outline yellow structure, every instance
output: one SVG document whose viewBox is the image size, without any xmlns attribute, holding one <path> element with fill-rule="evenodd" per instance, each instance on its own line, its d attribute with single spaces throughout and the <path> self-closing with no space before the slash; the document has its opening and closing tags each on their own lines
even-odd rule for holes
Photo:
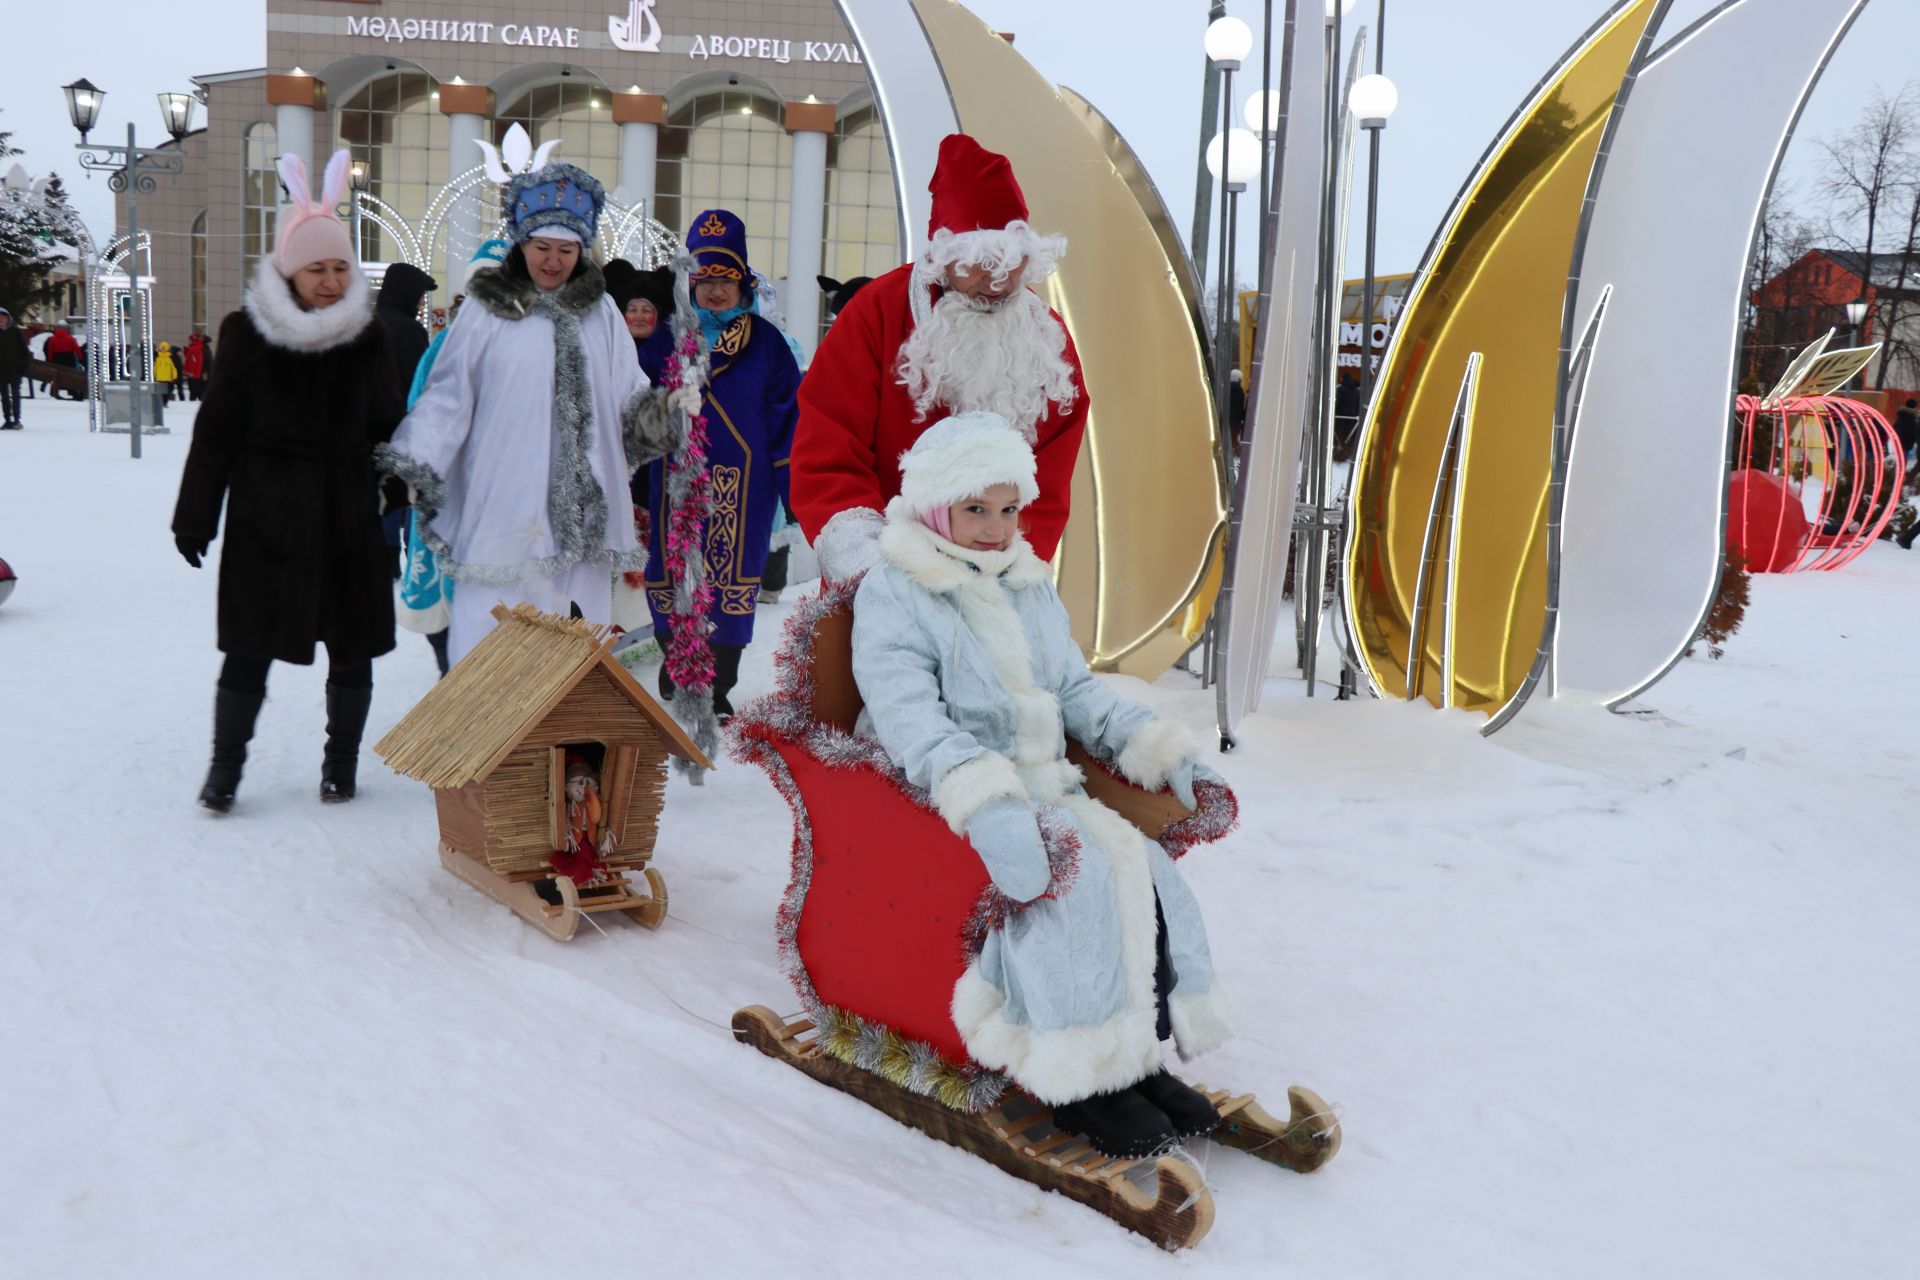
<svg viewBox="0 0 1920 1280">
<path fill-rule="evenodd" d="M 1356 646 L 1374 684 L 1384 695 L 1497 714 L 1525 690 L 1547 623 L 1549 486 L 1555 471 L 1554 428 L 1566 362 L 1563 313 L 1583 222 L 1583 205 L 1618 94 L 1663 0 L 1625 0 L 1592 30 L 1509 126 L 1450 214 L 1396 328 L 1360 444 L 1351 500 L 1345 583 Z M 1478 354 L 1477 386 L 1463 389 L 1471 358 Z"/>
</svg>

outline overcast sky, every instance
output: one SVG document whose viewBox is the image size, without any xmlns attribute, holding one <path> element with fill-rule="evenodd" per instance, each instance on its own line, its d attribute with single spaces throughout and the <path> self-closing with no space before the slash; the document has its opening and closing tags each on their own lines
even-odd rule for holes
<svg viewBox="0 0 1920 1280">
<path fill-rule="evenodd" d="M 1389 0 L 1386 69 L 1401 89 L 1401 107 L 1384 136 L 1379 264 L 1382 274 L 1413 269 L 1476 159 L 1522 99 L 1561 53 L 1606 9 L 1605 0 Z M 189 75 L 259 68 L 266 62 L 263 0 L 203 0 L 159 18 L 146 0 L 82 0 L 67 4 L 6 0 L 5 38 L 0 40 L 0 129 L 12 130 L 29 172 L 60 171 L 96 234 L 105 230 L 113 213 L 104 178 L 79 173 L 60 86 L 83 75 L 109 92 L 95 140 L 120 139 L 130 118 L 146 143 L 163 139 L 154 94 L 189 87 Z M 1016 46 L 1048 79 L 1077 89 L 1113 120 L 1145 160 L 1184 233 L 1191 221 L 1208 0 L 973 0 L 982 19 L 1016 34 Z M 1920 70 L 1920 4 L 1913 0 L 1872 0 L 1816 92 L 1788 160 L 1788 179 L 1811 190 L 1817 140 L 1850 124 L 1876 87 L 1892 92 Z M 1715 0 L 1676 0 L 1666 25 L 1672 32 L 1712 6 Z M 1263 5 L 1252 0 L 1229 0 L 1229 11 L 1259 30 Z M 1374 24 L 1377 0 L 1360 0 L 1347 21 Z M 1242 264 L 1251 261 L 1252 219 L 1243 216 Z M 1691 122 L 1709 147 L 1718 121 Z M 661 0 L 660 11 L 692 8 L 695 0 Z M 1255 87 L 1245 75 L 1236 77 L 1236 99 Z"/>
</svg>

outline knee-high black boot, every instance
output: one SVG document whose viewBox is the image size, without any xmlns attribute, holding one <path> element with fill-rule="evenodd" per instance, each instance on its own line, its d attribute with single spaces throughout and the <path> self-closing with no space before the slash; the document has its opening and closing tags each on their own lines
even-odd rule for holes
<svg viewBox="0 0 1920 1280">
<path fill-rule="evenodd" d="M 733 716 L 733 708 L 728 696 L 737 683 L 744 646 L 737 646 L 714 644 L 712 648 L 714 658 L 715 672 L 713 687 L 713 705 L 717 716 L 724 720 Z"/>
<path fill-rule="evenodd" d="M 439 676 L 445 676 L 450 668 L 448 644 L 448 630 L 444 628 L 436 632 L 430 633 L 425 637 L 433 651 Z"/>
<path fill-rule="evenodd" d="M 329 681 L 326 687 L 327 729 L 320 794 L 321 800 L 331 803 L 351 800 L 356 792 L 356 769 L 361 739 L 369 711 L 372 693 L 372 687 L 341 687 Z"/>
<path fill-rule="evenodd" d="M 201 805 L 218 813 L 228 812 L 232 806 L 259 711 L 264 701 L 264 692 L 243 692 L 216 685 L 213 740 L 210 769 L 198 798 Z"/>
</svg>

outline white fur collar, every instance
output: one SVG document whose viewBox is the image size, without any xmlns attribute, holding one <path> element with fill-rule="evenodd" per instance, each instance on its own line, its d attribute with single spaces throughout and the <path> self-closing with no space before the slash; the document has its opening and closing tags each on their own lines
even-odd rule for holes
<svg viewBox="0 0 1920 1280">
<path fill-rule="evenodd" d="M 1034 554 L 1025 538 L 1017 538 L 1011 548 L 1002 552 L 983 552 L 961 548 L 924 525 L 899 497 L 888 503 L 886 527 L 880 537 L 881 555 L 931 593 L 948 594 L 974 583 L 997 581 L 1010 588 L 1023 588 L 1052 580 L 1051 568 Z"/>
<path fill-rule="evenodd" d="M 256 328 L 270 344 L 288 350 L 316 354 L 345 344 L 355 338 L 373 321 L 368 282 L 357 265 L 350 269 L 347 292 L 337 303 L 324 309 L 310 311 L 299 305 L 289 281 L 278 273 L 271 256 L 260 259 L 245 295 L 244 309 Z"/>
</svg>

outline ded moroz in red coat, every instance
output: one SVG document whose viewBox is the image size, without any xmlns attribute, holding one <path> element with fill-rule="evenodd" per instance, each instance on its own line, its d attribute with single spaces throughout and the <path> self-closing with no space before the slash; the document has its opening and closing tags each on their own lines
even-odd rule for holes
<svg viewBox="0 0 1920 1280">
<path fill-rule="evenodd" d="M 899 457 L 930 426 L 950 415 L 947 407 L 935 404 L 919 422 L 912 399 L 897 373 L 900 349 L 914 326 L 909 294 L 913 269 L 909 263 L 879 278 L 861 290 L 828 330 L 799 389 L 799 420 L 792 451 L 792 505 L 806 536 L 815 541 L 833 515 L 859 507 L 881 512 L 900 489 Z M 1068 520 L 1072 477 L 1090 408 L 1078 354 L 1069 335 L 1064 356 L 1072 368 L 1076 396 L 1066 412 L 1052 404 L 1035 429 L 1040 497 L 1023 512 L 1028 542 L 1043 561 L 1052 559 Z"/>
</svg>

